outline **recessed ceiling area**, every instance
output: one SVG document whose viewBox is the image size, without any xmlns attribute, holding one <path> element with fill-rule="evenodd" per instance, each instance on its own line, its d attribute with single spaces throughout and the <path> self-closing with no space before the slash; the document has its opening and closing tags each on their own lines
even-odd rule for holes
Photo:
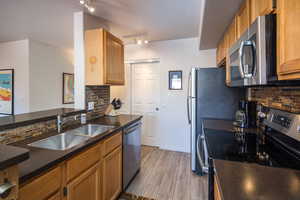
<svg viewBox="0 0 300 200">
<path fill-rule="evenodd" d="M 218 43 L 222 37 L 227 27 L 231 22 L 236 12 L 239 8 L 243 0 L 205 0 L 204 5 L 203 12 L 200 18 L 201 27 L 200 34 L 200 50 L 216 48 Z"/>
<path fill-rule="evenodd" d="M 182 38 L 197 37 L 199 33 L 200 5 L 202 0 L 191 0 L 187 1 L 179 0 L 97 0 L 92 3 L 96 10 L 92 15 L 102 18 L 110 23 L 112 32 L 123 39 L 127 43 L 133 42 L 134 36 L 139 36 L 146 40 L 152 41 L 169 40 Z M 84 10 L 78 0 L 10 0 L 8 1 L 1 1 L 0 10 L 0 42 L 7 41 L 11 41 L 29 38 L 62 47 L 69 48 L 73 48 L 73 13 Z"/>
<path fill-rule="evenodd" d="M 125 0 L 96 0 L 94 5 L 95 5 L 96 10 L 93 14 L 104 19 L 127 28 L 120 31 L 119 36 L 121 36 L 125 41 L 130 42 L 130 36 L 141 35 L 145 39 L 152 41 L 167 40 L 183 38 L 198 37 L 200 13 L 200 5 L 202 0 L 190 0 L 186 1 L 182 0 Z"/>
</svg>

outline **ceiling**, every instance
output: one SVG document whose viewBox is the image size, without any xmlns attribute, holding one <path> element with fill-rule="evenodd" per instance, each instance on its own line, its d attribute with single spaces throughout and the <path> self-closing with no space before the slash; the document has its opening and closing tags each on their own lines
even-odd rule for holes
<svg viewBox="0 0 300 200">
<path fill-rule="evenodd" d="M 94 15 L 102 18 L 110 23 L 112 32 L 121 37 L 127 43 L 132 42 L 135 37 L 130 36 L 141 36 L 141 39 L 146 39 L 151 41 L 168 40 L 198 36 L 200 13 L 200 5 L 202 0 L 112 0 L 96 0 L 94 4 L 96 10 Z M 0 0 L 0 42 L 17 40 L 30 38 L 58 46 L 68 48 L 73 48 L 73 13 L 83 9 L 79 3 L 79 0 Z"/>
<path fill-rule="evenodd" d="M 202 14 L 200 17 L 201 28 L 200 31 L 200 49 L 202 50 L 207 49 L 216 48 L 218 43 L 222 37 L 227 27 L 230 23 L 242 2 L 244 0 L 205 0 L 203 7 Z"/>
</svg>

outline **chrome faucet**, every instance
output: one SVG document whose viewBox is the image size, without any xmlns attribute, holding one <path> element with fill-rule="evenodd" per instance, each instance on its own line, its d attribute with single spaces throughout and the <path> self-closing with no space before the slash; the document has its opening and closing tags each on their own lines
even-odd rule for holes
<svg viewBox="0 0 300 200">
<path fill-rule="evenodd" d="M 61 131 L 63 123 L 63 117 L 61 115 L 57 115 L 57 129 L 58 133 L 61 133 Z"/>
<path fill-rule="evenodd" d="M 66 117 L 65 119 L 63 115 L 58 115 L 57 118 L 57 129 L 58 133 L 61 133 L 63 126 L 66 122 L 70 121 L 72 120 L 67 120 Z"/>
</svg>

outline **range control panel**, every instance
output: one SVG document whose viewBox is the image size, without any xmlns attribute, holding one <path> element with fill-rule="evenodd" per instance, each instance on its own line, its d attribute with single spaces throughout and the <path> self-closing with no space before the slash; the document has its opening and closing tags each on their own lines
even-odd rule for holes
<svg viewBox="0 0 300 200">
<path fill-rule="evenodd" d="M 267 115 L 267 117 L 264 121 L 264 124 L 269 127 L 277 131 L 289 136 L 299 141 L 300 141 L 300 114 L 296 114 L 279 110 L 274 109 L 270 109 Z"/>
</svg>

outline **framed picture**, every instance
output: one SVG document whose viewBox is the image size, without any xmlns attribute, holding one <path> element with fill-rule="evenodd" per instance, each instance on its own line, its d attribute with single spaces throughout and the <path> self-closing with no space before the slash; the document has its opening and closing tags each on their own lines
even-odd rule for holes
<svg viewBox="0 0 300 200">
<path fill-rule="evenodd" d="M 14 70 L 12 69 L 0 69 L 0 114 L 7 115 L 14 115 Z"/>
<path fill-rule="evenodd" d="M 169 90 L 182 90 L 182 71 L 169 71 Z"/>
<path fill-rule="evenodd" d="M 63 104 L 73 104 L 74 102 L 74 74 L 68 73 L 63 73 Z"/>
</svg>

